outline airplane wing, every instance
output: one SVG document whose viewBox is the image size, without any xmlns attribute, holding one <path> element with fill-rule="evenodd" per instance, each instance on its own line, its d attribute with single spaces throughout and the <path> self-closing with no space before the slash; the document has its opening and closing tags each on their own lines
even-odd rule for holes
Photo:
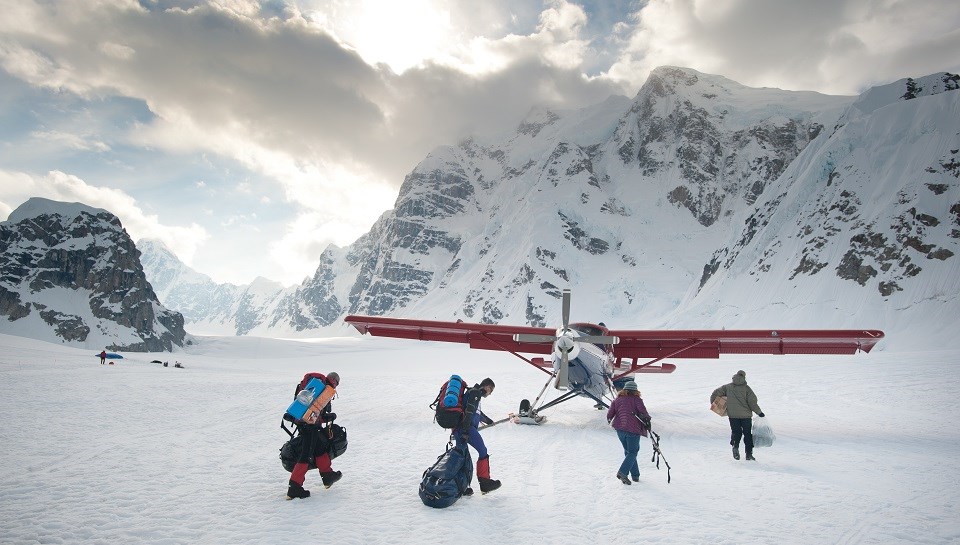
<svg viewBox="0 0 960 545">
<path fill-rule="evenodd" d="M 620 338 L 613 348 L 614 356 L 618 358 L 718 358 L 720 354 L 855 354 L 859 349 L 868 353 L 885 335 L 880 330 L 611 330 L 606 334 Z M 376 336 L 468 344 L 470 348 L 541 354 L 551 354 L 552 342 L 521 342 L 513 340 L 516 333 L 553 337 L 555 329 L 524 326 L 514 326 L 351 315 L 344 319 L 361 333 Z"/>
<path fill-rule="evenodd" d="M 608 334 L 619 338 L 620 342 L 613 347 L 614 355 L 619 358 L 718 358 L 720 354 L 855 354 L 859 349 L 868 353 L 885 335 L 880 330 L 610 330 Z"/>
<path fill-rule="evenodd" d="M 556 333 L 555 329 L 524 326 L 510 326 L 461 322 L 453 322 L 352 315 L 346 317 L 345 321 L 355 327 L 360 333 L 375 336 L 446 342 L 451 342 L 468 344 L 470 348 L 541 354 L 550 354 L 552 350 L 552 342 L 518 342 L 513 339 L 514 334 L 527 334 L 551 337 Z"/>
</svg>

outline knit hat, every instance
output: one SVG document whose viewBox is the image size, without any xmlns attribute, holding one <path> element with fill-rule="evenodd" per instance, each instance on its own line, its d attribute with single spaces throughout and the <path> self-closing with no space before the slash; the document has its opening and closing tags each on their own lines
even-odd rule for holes
<svg viewBox="0 0 960 545">
<path fill-rule="evenodd" d="M 638 391 L 638 387 L 635 381 L 631 380 L 630 380 L 625 383 L 623 390 L 630 391 Z"/>
<path fill-rule="evenodd" d="M 327 380 L 334 388 L 338 387 L 340 380 L 340 375 L 336 372 L 331 372 L 326 375 Z"/>
</svg>

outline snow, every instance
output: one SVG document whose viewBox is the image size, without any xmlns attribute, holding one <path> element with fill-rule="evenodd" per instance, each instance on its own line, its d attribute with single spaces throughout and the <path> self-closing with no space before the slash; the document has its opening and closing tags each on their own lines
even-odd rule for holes
<svg viewBox="0 0 960 545">
<path fill-rule="evenodd" d="M 6 221 L 12 224 L 14 224 L 26 219 L 48 214 L 55 215 L 59 215 L 67 219 L 73 219 L 81 213 L 86 212 L 95 216 L 101 213 L 110 213 L 105 210 L 92 207 L 82 203 L 76 202 L 70 203 L 55 201 L 48 199 L 38 197 L 34 197 L 29 199 L 10 214 Z"/>
<path fill-rule="evenodd" d="M 616 436 L 590 402 L 578 398 L 546 412 L 547 423 L 539 427 L 504 424 L 482 432 L 491 453 L 492 475 L 505 483 L 497 492 L 462 499 L 445 511 L 425 507 L 416 495 L 421 474 L 442 452 L 447 439 L 427 408 L 440 384 L 454 371 L 474 383 L 489 375 L 498 385 L 482 406 L 494 419 L 516 410 L 521 398 L 535 398 L 546 376 L 508 354 L 469 350 L 465 346 L 349 336 L 307 342 L 249 337 L 204 337 L 175 355 L 127 353 L 114 365 L 100 366 L 96 352 L 0 334 L 0 445 L 0 537 L 10 543 L 302 543 L 318 539 L 338 543 L 609 543 L 634 538 L 654 543 L 957 543 L 960 537 L 955 501 L 960 479 L 960 409 L 955 401 L 960 351 L 895 352 L 879 349 L 854 356 L 726 357 L 720 360 L 680 361 L 673 375 L 640 375 L 638 381 L 673 478 L 650 463 L 650 441 L 641 441 L 641 482 L 626 487 L 613 477 L 622 455 Z M 315 470 L 306 477 L 311 499 L 285 501 L 287 474 L 277 459 L 285 436 L 278 423 L 303 373 L 337 370 L 343 380 L 333 407 L 349 434 L 349 449 L 333 463 L 345 477 L 325 491 Z M 735 461 L 730 455 L 727 422 L 708 411 L 709 393 L 743 368 L 778 438 L 773 447 L 756 450 L 757 462 Z M 148 362 L 153 359 L 170 361 L 171 368 Z M 187 369 L 173 369 L 174 359 L 183 362 Z"/>
</svg>

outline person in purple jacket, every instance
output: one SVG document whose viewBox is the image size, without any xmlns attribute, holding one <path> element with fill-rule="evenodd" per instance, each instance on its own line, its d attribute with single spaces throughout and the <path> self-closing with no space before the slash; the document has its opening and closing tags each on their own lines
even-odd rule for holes
<svg viewBox="0 0 960 545">
<path fill-rule="evenodd" d="M 624 386 L 609 408 L 607 414 L 608 423 L 612 423 L 624 450 L 624 457 L 616 476 L 623 484 L 631 485 L 630 476 L 634 482 L 639 481 L 639 466 L 637 460 L 641 436 L 647 436 L 650 423 L 650 417 L 641 397 L 636 383 L 631 379 Z"/>
</svg>

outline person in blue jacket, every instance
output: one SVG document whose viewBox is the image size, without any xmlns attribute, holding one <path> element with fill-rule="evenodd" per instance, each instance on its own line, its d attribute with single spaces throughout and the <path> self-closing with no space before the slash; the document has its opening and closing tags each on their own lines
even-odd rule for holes
<svg viewBox="0 0 960 545">
<path fill-rule="evenodd" d="M 481 490 L 483 494 L 498 489 L 501 485 L 501 481 L 490 479 L 489 455 L 479 431 L 479 425 L 482 421 L 486 425 L 493 424 L 493 420 L 484 414 L 480 408 L 480 399 L 491 395 L 495 388 L 494 380 L 486 377 L 483 381 L 466 390 L 463 397 L 464 417 L 456 435 L 457 446 L 462 446 L 465 441 L 477 451 L 476 471 Z"/>
<path fill-rule="evenodd" d="M 631 481 L 628 476 L 635 482 L 639 481 L 639 466 L 637 460 L 641 436 L 647 436 L 650 423 L 650 417 L 642 399 L 636 383 L 630 379 L 624 386 L 609 408 L 607 414 L 608 423 L 612 424 L 624 449 L 624 458 L 615 476 L 625 485 L 631 485 Z"/>
</svg>

